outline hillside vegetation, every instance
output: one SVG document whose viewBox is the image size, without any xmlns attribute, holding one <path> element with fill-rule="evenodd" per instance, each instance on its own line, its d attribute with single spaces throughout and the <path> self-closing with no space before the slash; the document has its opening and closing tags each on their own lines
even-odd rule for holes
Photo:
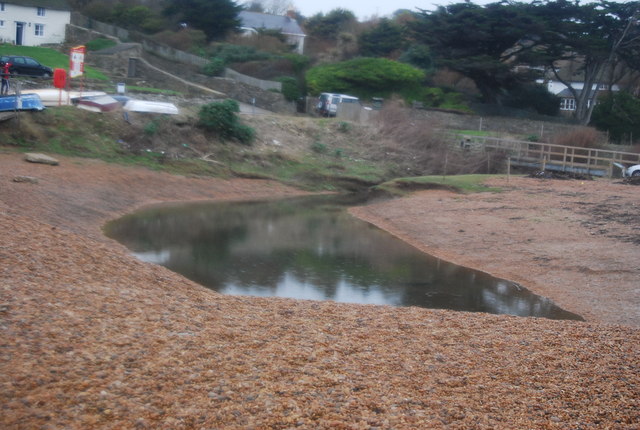
<svg viewBox="0 0 640 430">
<path fill-rule="evenodd" d="M 357 190 L 370 187 L 395 178 L 448 173 L 487 173 L 483 154 L 462 154 L 449 136 L 439 133 L 428 123 L 411 121 L 403 108 L 388 106 L 378 124 L 371 126 L 331 119 L 301 116 L 263 115 L 239 115 L 239 121 L 256 131 L 252 144 L 243 144 L 220 136 L 203 128 L 198 122 L 198 112 L 202 105 L 187 100 L 182 102 L 180 116 L 161 116 L 130 113 L 126 121 L 121 111 L 98 114 L 79 109 L 73 106 L 53 107 L 37 113 L 24 112 L 16 119 L 0 123 L 0 133 L 6 135 L 1 144 L 8 150 L 33 151 L 97 158 L 116 163 L 143 165 L 151 168 L 180 174 L 231 177 L 269 178 L 309 189 L 342 190 Z M 446 157 L 449 161 L 446 167 L 443 162 Z"/>
</svg>

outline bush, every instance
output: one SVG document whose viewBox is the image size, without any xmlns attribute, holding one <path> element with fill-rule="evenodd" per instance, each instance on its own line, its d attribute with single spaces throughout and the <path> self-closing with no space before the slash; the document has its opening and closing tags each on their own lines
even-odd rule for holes
<svg viewBox="0 0 640 430">
<path fill-rule="evenodd" d="M 234 133 L 234 137 L 241 143 L 247 145 L 251 144 L 255 138 L 255 130 L 251 127 L 244 124 L 237 124 Z"/>
<path fill-rule="evenodd" d="M 250 144 L 253 140 L 255 136 L 255 132 L 251 127 L 241 124 L 236 114 L 240 111 L 239 104 L 234 100 L 228 99 L 221 102 L 210 103 L 201 107 L 199 114 L 199 125 L 209 131 L 217 133 L 223 140 L 234 139 L 244 144 Z"/>
<path fill-rule="evenodd" d="M 435 87 L 433 88 L 424 88 L 407 97 L 411 101 L 415 100 L 421 102 L 426 106 L 435 108 L 456 110 L 469 111 L 469 107 L 465 103 L 462 94 L 454 91 Z"/>
<path fill-rule="evenodd" d="M 283 95 L 287 101 L 294 101 L 298 100 L 301 96 L 301 91 L 300 91 L 298 83 L 296 79 L 291 77 L 282 77 L 277 80 L 282 83 L 282 91 L 281 91 Z"/>
<path fill-rule="evenodd" d="M 203 73 L 208 76 L 221 76 L 225 69 L 225 63 L 223 59 L 218 58 L 214 58 L 202 68 Z"/>
<path fill-rule="evenodd" d="M 419 88 L 425 76 L 423 71 L 406 64 L 382 58 L 359 58 L 352 60 L 318 66 L 308 70 L 306 77 L 308 88 L 312 94 L 318 94 L 322 92 L 333 92 L 357 95 L 362 98 L 377 97 L 387 97 L 393 93 L 410 94 Z"/>
<path fill-rule="evenodd" d="M 434 66 L 434 61 L 430 51 L 428 47 L 424 45 L 413 44 L 398 58 L 400 62 L 406 63 L 423 70 L 429 72 L 433 70 Z"/>
<path fill-rule="evenodd" d="M 640 100 L 625 92 L 619 92 L 612 95 L 602 98 L 595 107 L 592 115 L 591 124 L 601 130 L 609 132 L 609 136 L 612 141 L 621 143 L 623 142 L 627 143 L 632 140 L 632 136 L 636 138 L 640 137 L 640 123 L 637 118 L 640 118 Z"/>
</svg>

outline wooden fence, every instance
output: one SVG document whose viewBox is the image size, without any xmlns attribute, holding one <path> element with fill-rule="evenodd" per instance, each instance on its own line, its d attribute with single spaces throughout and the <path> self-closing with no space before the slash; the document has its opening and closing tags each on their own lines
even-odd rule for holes
<svg viewBox="0 0 640 430">
<path fill-rule="evenodd" d="M 622 165 L 629 165 L 640 164 L 640 154 L 592 148 L 584 148 L 546 143 L 522 141 L 483 136 L 476 136 L 464 135 L 462 138 L 461 147 L 469 149 L 474 148 L 481 148 L 486 151 L 505 151 L 511 159 L 511 165 L 538 168 L 542 170 L 550 170 L 612 177 L 617 168 L 615 163 Z"/>
</svg>

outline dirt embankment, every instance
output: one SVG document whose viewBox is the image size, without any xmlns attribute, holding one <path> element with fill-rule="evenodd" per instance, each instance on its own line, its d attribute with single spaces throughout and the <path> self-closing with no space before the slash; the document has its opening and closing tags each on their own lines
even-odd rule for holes
<svg viewBox="0 0 640 430">
<path fill-rule="evenodd" d="M 640 275 L 640 204 L 638 188 L 618 181 L 551 180 L 513 177 L 508 179 L 492 180 L 486 184 L 502 188 L 502 192 L 459 195 L 444 191 L 418 192 L 409 197 L 352 210 L 353 214 L 373 223 L 428 253 L 465 266 L 472 267 L 521 284 L 539 294 L 551 298 L 563 308 L 579 314 L 588 320 L 640 327 L 640 291 L 637 286 Z"/>
<path fill-rule="evenodd" d="M 421 192 L 407 198 L 354 209 L 354 213 L 439 256 L 509 278 L 555 299 L 562 307 L 585 316 L 589 322 L 558 321 L 411 308 L 225 296 L 209 291 L 163 268 L 137 261 L 121 246 L 101 236 L 100 227 L 106 221 L 144 204 L 178 200 L 274 197 L 297 194 L 296 190 L 265 181 L 184 178 L 85 160 L 65 159 L 56 167 L 24 163 L 18 155 L 0 154 L 0 421 L 0 427 L 8 429 L 55 428 L 309 428 L 396 428 L 635 428 L 640 420 L 640 319 L 638 315 L 638 223 L 629 207 L 637 209 L 636 189 L 603 182 L 569 182 L 520 179 L 498 183 L 506 192 L 465 196 L 436 191 Z M 18 176 L 34 177 L 38 183 L 12 181 Z"/>
</svg>

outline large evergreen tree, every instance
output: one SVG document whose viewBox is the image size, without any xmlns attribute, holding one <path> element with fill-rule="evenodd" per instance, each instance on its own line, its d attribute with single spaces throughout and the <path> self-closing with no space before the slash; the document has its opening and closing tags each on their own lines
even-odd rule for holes
<svg viewBox="0 0 640 430">
<path fill-rule="evenodd" d="M 584 124 L 588 124 L 599 92 L 591 91 L 608 83 L 607 75 L 615 67 L 621 64 L 631 69 L 640 70 L 640 2 L 634 1 L 621 4 L 609 1 L 584 4 L 562 0 L 548 2 L 532 10 L 544 24 L 545 31 L 540 34 L 541 49 L 532 53 L 531 60 L 547 65 L 557 79 L 564 83 L 572 93 L 576 101 L 575 119 Z M 557 66 L 559 60 L 565 60 L 579 65 L 575 74 L 584 85 L 582 90 L 575 87 L 574 83 L 560 72 Z"/>
<path fill-rule="evenodd" d="M 483 6 L 467 2 L 438 7 L 434 12 L 424 11 L 419 13 L 416 21 L 409 23 L 414 38 L 429 47 L 436 60 L 438 66 L 448 68 L 469 78 L 475 83 L 485 102 L 492 103 L 500 103 L 503 91 L 520 85 L 521 77 L 512 71 L 514 52 L 529 49 L 536 43 L 527 36 L 540 33 L 540 26 L 536 19 L 528 13 L 526 8 L 521 5 L 509 3 L 495 3 Z"/>
<path fill-rule="evenodd" d="M 354 25 L 356 22 L 356 18 L 352 11 L 340 8 L 332 10 L 326 14 L 319 13 L 307 19 L 304 26 L 308 33 L 310 35 L 318 38 L 330 40 L 336 40 L 341 32 L 349 30 L 349 27 Z"/>
<path fill-rule="evenodd" d="M 180 22 L 184 22 L 191 27 L 201 30 L 206 34 L 208 41 L 224 37 L 230 32 L 239 27 L 240 23 L 238 15 L 243 8 L 232 0 L 168 0 L 168 5 L 165 10 L 165 14 Z"/>
<path fill-rule="evenodd" d="M 594 104 L 590 102 L 591 91 L 581 91 L 565 76 L 558 72 L 558 61 L 565 60 L 579 65 L 576 76 L 588 90 L 606 82 L 608 70 L 622 62 L 629 68 L 640 69 L 640 2 L 634 1 L 619 3 L 605 0 L 584 4 L 579 1 L 555 0 L 528 3 L 502 2 L 480 6 L 467 2 L 438 8 L 435 12 L 422 11 L 411 25 L 415 39 L 429 46 L 439 66 L 447 67 L 473 80 L 486 102 L 500 103 L 503 95 L 521 85 L 523 76 L 514 72 L 514 66 L 520 64 L 547 66 L 573 92 L 577 106 L 574 117 L 583 124 L 588 124 Z"/>
<path fill-rule="evenodd" d="M 401 49 L 404 44 L 403 28 L 399 25 L 385 18 L 383 18 L 372 28 L 363 32 L 359 37 L 359 43 L 360 55 L 368 57 L 387 57 L 392 53 Z"/>
</svg>

